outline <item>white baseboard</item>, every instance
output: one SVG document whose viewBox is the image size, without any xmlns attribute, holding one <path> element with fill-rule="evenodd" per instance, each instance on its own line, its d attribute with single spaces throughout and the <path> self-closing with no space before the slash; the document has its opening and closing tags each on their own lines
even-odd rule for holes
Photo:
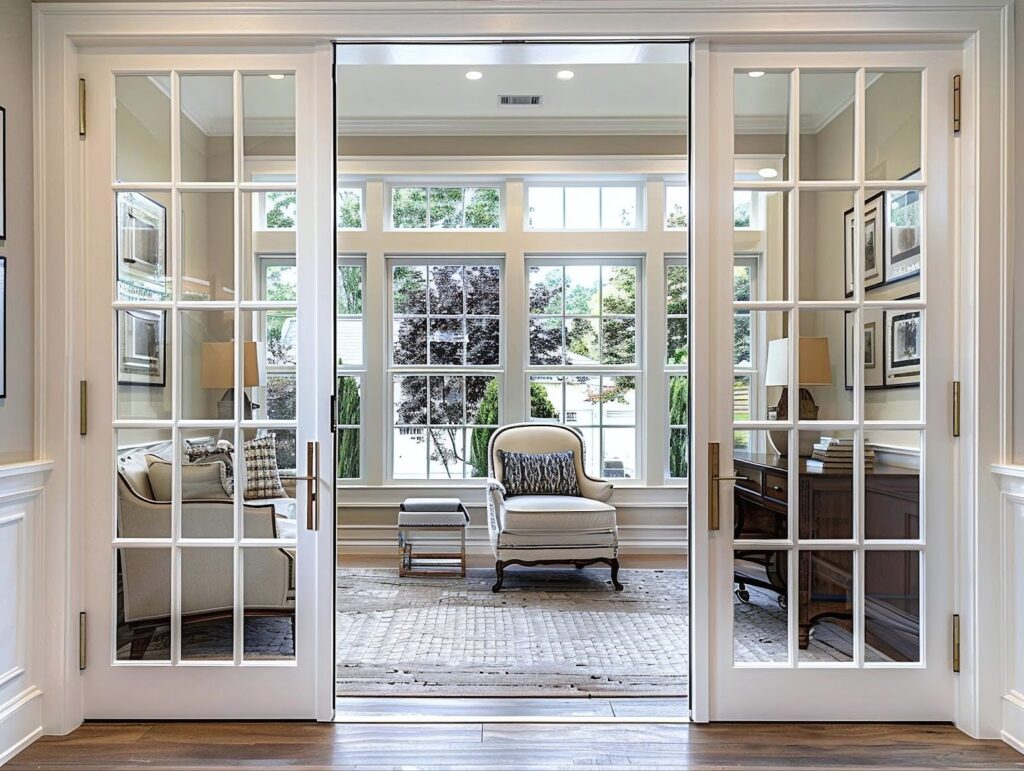
<svg viewBox="0 0 1024 771">
<path fill-rule="evenodd" d="M 0 766 L 5 764 L 42 734 L 42 708 L 41 691 L 37 688 L 31 687 L 0 708 Z"/>
<path fill-rule="evenodd" d="M 1024 755 L 1024 697 L 1012 692 L 1003 696 L 1002 725 L 1001 738 L 1009 745 Z"/>
<path fill-rule="evenodd" d="M 658 539 L 620 538 L 619 551 L 620 555 L 686 555 L 688 547 L 686 539 Z M 395 539 L 365 538 L 338 539 L 337 550 L 338 556 L 370 555 L 375 556 L 379 555 L 394 556 L 398 553 Z M 491 547 L 488 540 L 467 538 L 466 551 L 471 556 L 492 555 Z"/>
</svg>

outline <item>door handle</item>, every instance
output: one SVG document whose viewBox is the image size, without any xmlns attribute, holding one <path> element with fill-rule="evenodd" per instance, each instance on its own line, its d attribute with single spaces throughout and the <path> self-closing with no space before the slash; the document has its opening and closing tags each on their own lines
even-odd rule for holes
<svg viewBox="0 0 1024 771">
<path fill-rule="evenodd" d="M 282 479 L 306 482 L 306 529 L 314 531 L 319 529 L 320 513 L 320 496 L 318 488 L 320 452 L 319 441 L 309 441 L 306 447 L 306 476 L 283 476 Z"/>
<path fill-rule="evenodd" d="M 708 449 L 709 485 L 708 489 L 709 505 L 708 528 L 712 531 L 720 530 L 720 483 L 730 481 L 749 481 L 749 477 L 738 475 L 723 476 L 719 474 L 720 451 L 719 442 L 709 442 Z"/>
</svg>

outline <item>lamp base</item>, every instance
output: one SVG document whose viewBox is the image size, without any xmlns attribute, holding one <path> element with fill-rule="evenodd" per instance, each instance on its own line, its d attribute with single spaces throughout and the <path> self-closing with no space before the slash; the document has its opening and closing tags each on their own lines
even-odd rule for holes
<svg viewBox="0 0 1024 771">
<path fill-rule="evenodd" d="M 818 418 L 819 408 L 814 401 L 810 392 L 805 388 L 800 388 L 799 409 L 799 421 L 812 421 Z M 785 430 L 769 430 L 768 434 L 770 446 L 781 456 L 789 455 L 789 432 Z M 810 456 L 815 442 L 819 440 L 811 432 L 800 431 L 798 452 L 802 456 Z M 775 408 L 775 420 L 786 421 L 788 414 L 788 387 L 784 387 L 779 401 Z"/>
<path fill-rule="evenodd" d="M 225 391 L 218 403 L 218 419 L 223 420 L 234 420 L 234 393 L 232 388 Z M 244 396 L 243 415 L 243 420 L 252 420 L 253 409 L 258 409 L 259 405 L 254 404 L 246 393 Z"/>
</svg>

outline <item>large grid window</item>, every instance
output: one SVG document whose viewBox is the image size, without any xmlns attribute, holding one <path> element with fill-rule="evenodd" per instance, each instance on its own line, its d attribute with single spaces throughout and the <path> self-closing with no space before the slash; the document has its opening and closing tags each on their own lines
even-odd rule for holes
<svg viewBox="0 0 1024 771">
<path fill-rule="evenodd" d="M 502 312 L 501 262 L 463 258 L 447 258 L 438 260 L 394 259 L 390 264 L 392 349 L 389 374 L 392 388 L 392 477 L 396 479 L 456 479 L 487 476 L 486 445 L 491 433 L 500 423 L 502 356 L 501 316 Z"/>
<path fill-rule="evenodd" d="M 641 260 L 626 258 L 533 258 L 528 263 L 530 420 L 558 422 L 579 429 L 588 449 L 587 472 L 608 478 L 635 478 L 639 472 L 637 445 L 637 424 L 641 345 L 639 338 Z"/>
</svg>

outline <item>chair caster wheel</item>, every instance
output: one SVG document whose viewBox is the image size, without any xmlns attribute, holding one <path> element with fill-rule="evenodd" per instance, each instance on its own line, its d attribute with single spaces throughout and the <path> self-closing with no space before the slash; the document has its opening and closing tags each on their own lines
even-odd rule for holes
<svg viewBox="0 0 1024 771">
<path fill-rule="evenodd" d="M 734 591 L 736 596 L 742 603 L 749 604 L 750 600 L 750 594 L 748 590 L 742 589 L 738 589 Z"/>
<path fill-rule="evenodd" d="M 782 609 L 787 609 L 788 603 L 786 597 L 780 595 L 777 599 L 778 606 Z"/>
</svg>

